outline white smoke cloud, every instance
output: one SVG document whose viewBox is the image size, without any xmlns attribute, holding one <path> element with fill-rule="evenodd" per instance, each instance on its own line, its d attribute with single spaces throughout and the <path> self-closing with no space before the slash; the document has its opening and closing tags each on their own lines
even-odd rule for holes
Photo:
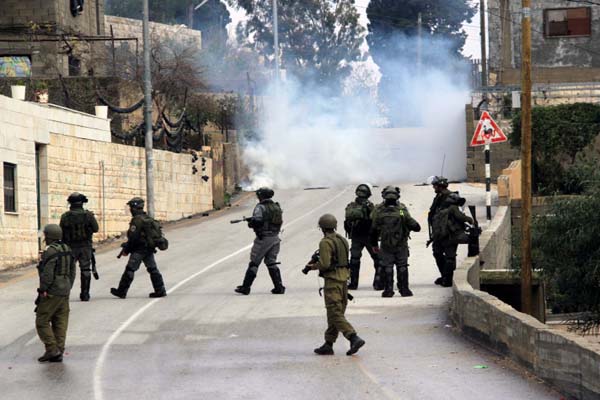
<svg viewBox="0 0 600 400">
<path fill-rule="evenodd" d="M 402 54 L 391 54 L 388 61 L 397 73 L 392 80 L 380 82 L 380 88 L 396 94 L 387 115 L 400 117 L 391 119 L 405 121 L 393 128 L 375 128 L 382 117 L 376 100 L 366 94 L 341 96 L 332 100 L 325 88 L 311 89 L 290 77 L 278 87 L 272 87 L 265 98 L 260 127 L 259 140 L 246 143 L 244 147 L 244 160 L 250 171 L 249 188 L 272 186 L 280 188 L 294 188 L 312 186 L 331 186 L 369 182 L 382 184 L 404 182 L 422 182 L 429 176 L 443 173 L 451 179 L 464 179 L 466 162 L 465 105 L 468 101 L 468 88 L 460 69 L 451 63 L 447 45 L 439 41 L 423 42 L 423 60 L 441 60 L 440 64 L 424 62 L 419 74 L 415 74 Z M 416 45 L 413 39 L 397 38 L 391 49 L 408 48 Z"/>
</svg>

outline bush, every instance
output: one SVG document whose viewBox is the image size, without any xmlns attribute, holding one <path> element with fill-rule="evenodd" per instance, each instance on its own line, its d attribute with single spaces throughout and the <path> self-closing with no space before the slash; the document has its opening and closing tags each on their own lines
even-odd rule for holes
<svg viewBox="0 0 600 400">
<path fill-rule="evenodd" d="M 534 108 L 532 115 L 532 130 L 533 188 L 534 192 L 542 195 L 563 194 L 579 194 L 583 192 L 586 181 L 590 180 L 588 162 L 584 156 L 585 150 L 588 149 L 600 132 L 600 105 L 584 103 L 573 104 Z M 517 112 L 512 121 L 513 133 L 510 138 L 512 146 L 519 147 L 521 142 L 521 114 Z"/>
</svg>

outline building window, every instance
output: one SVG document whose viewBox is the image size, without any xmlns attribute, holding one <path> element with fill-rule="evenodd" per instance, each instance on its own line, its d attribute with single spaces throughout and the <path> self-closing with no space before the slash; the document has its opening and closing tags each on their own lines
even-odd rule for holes
<svg viewBox="0 0 600 400">
<path fill-rule="evenodd" d="M 72 55 L 69 55 L 68 58 L 69 76 L 73 77 L 80 76 L 81 74 L 81 60 L 77 58 Z"/>
<path fill-rule="evenodd" d="M 578 8 L 552 9 L 545 10 L 544 15 L 545 33 L 547 37 L 591 36 L 591 8 L 587 7 L 580 7 Z"/>
<path fill-rule="evenodd" d="M 4 163 L 4 208 L 5 212 L 16 212 L 16 165 L 8 163 Z"/>
</svg>

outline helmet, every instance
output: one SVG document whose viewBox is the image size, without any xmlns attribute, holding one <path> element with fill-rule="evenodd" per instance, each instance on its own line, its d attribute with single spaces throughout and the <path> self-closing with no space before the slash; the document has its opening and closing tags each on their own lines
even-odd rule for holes
<svg viewBox="0 0 600 400">
<path fill-rule="evenodd" d="M 323 214 L 319 219 L 318 224 L 321 229 L 336 229 L 337 227 L 337 219 L 331 214 Z"/>
<path fill-rule="evenodd" d="M 44 235 L 47 239 L 60 240 L 62 239 L 62 230 L 60 226 L 55 224 L 49 224 L 44 227 L 43 231 Z"/>
<path fill-rule="evenodd" d="M 434 186 L 448 187 L 448 179 L 442 176 L 434 176 L 431 181 L 431 184 Z"/>
<path fill-rule="evenodd" d="M 128 203 L 127 201 L 127 206 L 128 204 L 130 208 L 137 209 L 142 209 L 144 208 L 145 200 L 139 197 L 133 197 Z"/>
<path fill-rule="evenodd" d="M 68 202 L 71 203 L 87 203 L 88 201 L 87 197 L 86 196 L 82 194 L 77 192 L 73 192 L 67 199 Z"/>
<path fill-rule="evenodd" d="M 260 187 L 256 192 L 257 197 L 262 200 L 263 199 L 269 199 L 273 197 L 274 195 L 274 191 L 271 189 L 267 187 Z"/>
<path fill-rule="evenodd" d="M 400 197 L 400 187 L 388 186 L 383 189 L 382 194 L 383 199 L 388 200 L 398 200 Z"/>
<path fill-rule="evenodd" d="M 355 191 L 355 193 L 358 197 L 362 197 L 369 198 L 372 194 L 370 188 L 367 184 L 362 184 L 358 185 Z"/>
</svg>

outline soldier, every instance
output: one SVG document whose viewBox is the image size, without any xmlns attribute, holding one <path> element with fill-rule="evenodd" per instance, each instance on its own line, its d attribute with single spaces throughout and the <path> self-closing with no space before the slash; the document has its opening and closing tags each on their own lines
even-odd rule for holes
<svg viewBox="0 0 600 400">
<path fill-rule="evenodd" d="M 374 263 L 375 271 L 373 286 L 374 290 L 382 290 L 383 286 L 380 280 L 380 271 L 378 257 L 373 251 L 369 243 L 369 235 L 371 227 L 371 215 L 375 206 L 368 200 L 371 195 L 371 191 L 368 185 L 362 184 L 356 188 L 356 200 L 346 205 L 344 226 L 347 236 L 351 239 L 350 262 L 350 281 L 348 288 L 355 291 L 358 288 L 361 258 L 363 248 L 366 248 Z"/>
<path fill-rule="evenodd" d="M 80 301 L 89 301 L 90 297 L 90 289 L 92 270 L 92 237 L 99 229 L 97 221 L 92 212 L 84 209 L 83 204 L 88 202 L 87 196 L 79 193 L 75 192 L 69 196 L 67 200 L 70 204 L 70 210 L 65 213 L 61 216 L 60 225 L 63 232 L 63 241 L 72 249 L 74 261 L 79 263 L 81 287 L 80 296 Z"/>
<path fill-rule="evenodd" d="M 324 278 L 324 299 L 327 312 L 328 327 L 325 333 L 325 343 L 320 347 L 313 350 L 318 355 L 334 355 L 333 345 L 340 332 L 350 341 L 350 348 L 346 354 L 351 355 L 356 353 L 365 343 L 356 333 L 353 327 L 346 319 L 345 315 L 348 299 L 348 291 L 347 282 L 350 274 L 348 268 L 348 257 L 349 245 L 345 238 L 335 232 L 337 225 L 337 219 L 332 214 L 326 214 L 320 217 L 318 224 L 324 235 L 319 244 L 319 262 L 309 263 L 306 267 L 312 270 L 319 270 L 319 275 Z"/>
<path fill-rule="evenodd" d="M 37 361 L 42 362 L 62 362 L 65 345 L 70 310 L 69 305 L 69 297 L 76 275 L 75 266 L 70 248 L 62 242 L 62 231 L 59 225 L 51 224 L 45 226 L 43 231 L 47 247 L 41 256 L 41 260 L 38 266 L 38 270 L 40 281 L 36 303 L 36 329 L 39 337 L 45 346 L 45 352 Z"/>
<path fill-rule="evenodd" d="M 382 193 L 384 203 L 376 207 L 372 216 L 371 242 L 379 256 L 381 266 L 383 270 L 384 290 L 381 297 L 393 297 L 394 269 L 394 263 L 397 269 L 397 285 L 402 297 L 408 297 L 414 295 L 409 287 L 408 266 L 409 249 L 408 242 L 411 231 L 418 232 L 422 229 L 418 222 L 412 218 L 406 206 L 399 202 L 400 192 L 399 187 L 387 186 Z M 379 250 L 378 244 L 379 240 L 381 245 Z"/>
<path fill-rule="evenodd" d="M 446 178 L 437 176 L 432 179 L 432 185 L 436 194 L 429 212 L 428 218 L 430 235 L 430 239 L 428 243 L 433 243 L 433 255 L 440 273 L 441 277 L 437 278 L 434 283 L 446 287 L 451 287 L 453 280 L 453 274 L 456 267 L 456 258 L 458 245 L 465 234 L 465 223 L 473 224 L 473 220 L 460 211 L 459 206 L 464 205 L 465 199 L 461 198 L 458 193 L 448 190 L 448 181 Z"/>
<path fill-rule="evenodd" d="M 274 286 L 270 293 L 277 294 L 285 294 L 285 288 L 282 282 L 280 270 L 278 266 L 277 257 L 280 250 L 280 240 L 279 235 L 283 221 L 282 218 L 282 210 L 278 202 L 273 202 L 274 190 L 264 187 L 256 191 L 259 202 L 254 209 L 253 215 L 248 221 L 248 227 L 254 230 L 256 235 L 253 246 L 251 251 L 250 260 L 242 285 L 236 287 L 234 291 L 247 296 L 250 292 L 252 283 L 256 277 L 259 265 L 264 261 Z"/>
<path fill-rule="evenodd" d="M 158 223 L 144 212 L 144 199 L 137 197 L 133 197 L 128 203 L 132 217 L 127 235 L 128 241 L 122 245 L 122 249 L 120 255 L 130 255 L 129 259 L 124 272 L 122 275 L 118 288 L 111 288 L 110 291 L 114 296 L 124 299 L 134 278 L 135 273 L 143 262 L 150 276 L 154 291 L 148 295 L 151 298 L 159 298 L 167 295 L 162 275 L 158 269 L 154 256 L 156 244 L 152 238 L 162 236 Z"/>
</svg>

